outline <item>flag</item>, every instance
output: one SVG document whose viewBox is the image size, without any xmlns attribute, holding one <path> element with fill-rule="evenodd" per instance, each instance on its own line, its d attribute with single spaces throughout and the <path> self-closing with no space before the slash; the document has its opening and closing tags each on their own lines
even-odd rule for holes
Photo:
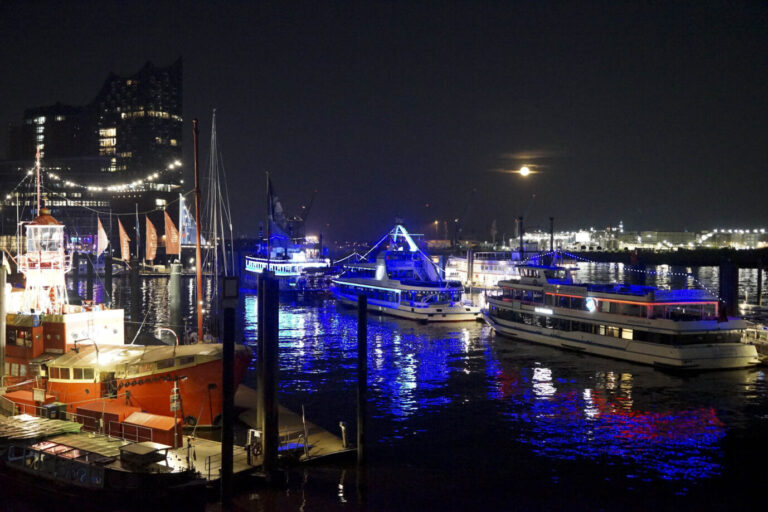
<svg viewBox="0 0 768 512">
<path fill-rule="evenodd" d="M 166 254 L 169 255 L 173 254 L 178 256 L 180 253 L 180 238 L 179 233 L 172 221 L 170 215 L 166 212 L 164 212 L 165 218 L 165 240 Z"/>
<path fill-rule="evenodd" d="M 289 222 L 285 215 L 280 201 L 278 196 L 274 193 L 270 177 L 268 179 L 268 202 L 269 210 L 270 234 L 270 238 L 274 237 L 283 238 L 289 238 L 288 232 L 290 231 Z"/>
<path fill-rule="evenodd" d="M 121 259 L 125 261 L 130 261 L 130 239 L 122 224 L 118 218 L 119 233 L 121 254 Z"/>
<path fill-rule="evenodd" d="M 101 255 L 106 250 L 109 243 L 109 239 L 99 218 L 97 217 L 98 228 L 97 243 L 97 257 Z"/>
<path fill-rule="evenodd" d="M 156 230 L 154 226 L 147 216 L 145 216 L 146 224 L 146 259 L 151 261 L 155 259 L 157 250 L 157 234 Z"/>
</svg>

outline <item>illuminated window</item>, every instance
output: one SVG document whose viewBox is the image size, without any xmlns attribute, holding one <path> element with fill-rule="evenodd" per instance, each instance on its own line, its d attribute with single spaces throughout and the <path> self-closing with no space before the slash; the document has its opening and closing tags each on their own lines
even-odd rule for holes
<svg viewBox="0 0 768 512">
<path fill-rule="evenodd" d="M 44 132 L 44 125 L 41 125 L 36 127 L 36 133 L 41 134 Z"/>
<path fill-rule="evenodd" d="M 61 115 L 57 115 L 55 118 L 56 121 L 63 121 L 65 120 L 65 116 Z"/>
<path fill-rule="evenodd" d="M 104 129 L 99 129 L 99 136 L 102 137 L 116 137 L 116 128 L 102 128 Z"/>
<path fill-rule="evenodd" d="M 177 140 L 175 139 L 170 139 L 170 145 L 173 146 L 177 146 Z"/>
<path fill-rule="evenodd" d="M 46 118 L 45 116 L 41 116 L 36 118 L 35 117 L 34 123 L 40 125 L 38 124 L 43 124 L 46 122 Z"/>
<path fill-rule="evenodd" d="M 44 135 L 40 134 L 41 135 L 37 135 L 36 138 L 37 142 L 43 142 L 44 140 Z"/>
</svg>

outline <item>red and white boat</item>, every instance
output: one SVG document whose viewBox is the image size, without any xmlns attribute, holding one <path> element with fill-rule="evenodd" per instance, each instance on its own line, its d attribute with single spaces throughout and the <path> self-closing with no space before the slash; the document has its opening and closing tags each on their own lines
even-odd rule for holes
<svg viewBox="0 0 768 512">
<path fill-rule="evenodd" d="M 209 344 L 144 346 L 125 344 L 123 311 L 99 305 L 76 306 L 68 304 L 65 276 L 70 267 L 64 248 L 64 227 L 44 207 L 37 218 L 25 224 L 25 253 L 19 257 L 18 266 L 26 281 L 24 290 L 5 285 L 6 327 L 5 379 L 2 383 L 4 397 L 20 405 L 42 407 L 56 401 L 69 412 L 75 413 L 78 407 L 90 402 L 124 400 L 124 404 L 152 414 L 181 417 L 188 425 L 217 425 L 222 409 L 222 344 Z M 242 381 L 251 357 L 250 348 L 237 345 L 234 362 L 235 387 Z"/>
</svg>

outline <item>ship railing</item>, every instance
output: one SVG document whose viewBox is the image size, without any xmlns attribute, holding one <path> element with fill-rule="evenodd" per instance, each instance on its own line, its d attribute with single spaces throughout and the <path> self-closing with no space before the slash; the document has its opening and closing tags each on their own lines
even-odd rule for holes
<svg viewBox="0 0 768 512">
<path fill-rule="evenodd" d="M 123 423 L 121 422 L 109 421 L 107 435 L 110 437 L 116 437 L 123 440 L 137 442 L 153 441 L 153 430 L 148 427 Z"/>
<path fill-rule="evenodd" d="M 742 340 L 746 342 L 755 342 L 768 343 L 768 329 L 751 327 L 744 330 Z"/>
<path fill-rule="evenodd" d="M 24 414 L 52 419 L 59 419 L 79 423 L 83 432 L 90 432 L 104 435 L 111 438 L 134 442 L 153 441 L 153 430 L 149 427 L 138 425 L 127 424 L 115 421 L 110 421 L 105 424 L 101 421 L 102 417 L 66 412 L 58 412 L 54 417 L 50 408 L 13 402 L 4 397 L 0 397 L 0 410 L 7 412 L 11 415 Z"/>
<path fill-rule="evenodd" d="M 218 452 L 205 458 L 204 463 L 204 470 L 208 480 L 212 479 L 214 475 L 221 476 L 221 468 L 222 464 L 221 459 L 221 453 Z M 245 450 L 238 450 L 236 446 L 233 455 L 233 466 L 237 466 L 241 464 L 249 464 L 248 459 L 247 446 Z"/>
<path fill-rule="evenodd" d="M 18 414 L 17 409 L 17 405 L 12 401 L 1 395 L 0 396 L 0 411 L 3 415 L 12 416 Z"/>
</svg>

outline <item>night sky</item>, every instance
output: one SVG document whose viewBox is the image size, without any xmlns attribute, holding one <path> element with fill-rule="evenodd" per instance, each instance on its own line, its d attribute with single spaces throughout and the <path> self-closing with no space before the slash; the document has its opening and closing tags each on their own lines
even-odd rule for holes
<svg viewBox="0 0 768 512">
<path fill-rule="evenodd" d="M 185 165 L 191 173 L 191 120 L 197 116 L 201 123 L 201 161 L 207 161 L 211 109 L 217 108 L 218 135 L 227 172 L 238 234 L 253 234 L 265 212 L 265 170 L 269 172 L 289 214 L 319 191 L 309 218 L 309 232 L 323 231 L 327 239 L 378 237 L 400 215 L 413 230 L 434 234 L 434 222 L 460 217 L 468 233 L 488 240 L 491 222 L 496 218 L 499 234 L 511 234 L 514 216 L 525 215 L 527 226 L 546 228 L 551 215 L 559 228 L 604 227 L 624 221 L 625 229 L 693 230 L 715 228 L 768 227 L 768 5 L 764 2 L 358 2 L 0 2 L 0 127 L 0 157 L 6 154 L 8 123 L 21 121 L 24 108 L 56 103 L 86 104 L 94 97 L 110 71 L 130 76 L 148 60 L 163 67 L 184 56 Z M 526 163 L 539 172 L 525 179 L 499 170 L 518 168 Z"/>
</svg>

